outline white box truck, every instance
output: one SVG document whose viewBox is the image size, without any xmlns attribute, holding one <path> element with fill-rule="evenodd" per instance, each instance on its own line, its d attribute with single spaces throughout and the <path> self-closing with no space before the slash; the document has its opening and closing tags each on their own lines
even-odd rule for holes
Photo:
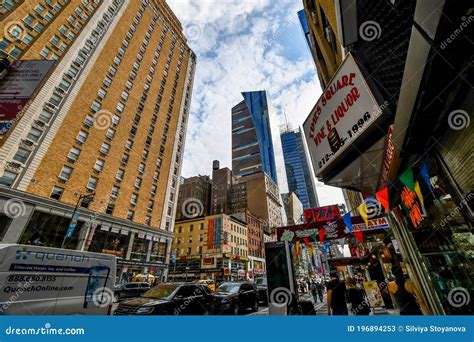
<svg viewBox="0 0 474 342">
<path fill-rule="evenodd" d="M 112 306 L 116 267 L 116 257 L 111 255 L 37 246 L 10 244 L 0 244 L 0 315 L 109 315 Z"/>
</svg>

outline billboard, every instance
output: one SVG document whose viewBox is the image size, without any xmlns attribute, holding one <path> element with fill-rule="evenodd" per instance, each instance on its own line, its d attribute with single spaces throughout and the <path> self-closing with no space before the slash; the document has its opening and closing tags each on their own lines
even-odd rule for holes
<svg viewBox="0 0 474 342">
<path fill-rule="evenodd" d="M 6 75 L 0 83 L 0 139 L 5 136 L 18 118 L 19 113 L 23 110 L 27 103 L 33 96 L 34 93 L 53 66 L 55 61 L 44 60 L 24 61 L 14 61 L 10 66 Z"/>
<path fill-rule="evenodd" d="M 350 53 L 344 61 L 330 83 L 321 96 L 303 125 L 304 131 L 316 176 L 318 176 L 350 145 L 380 117 L 382 112 L 367 84 L 359 67 Z"/>
</svg>

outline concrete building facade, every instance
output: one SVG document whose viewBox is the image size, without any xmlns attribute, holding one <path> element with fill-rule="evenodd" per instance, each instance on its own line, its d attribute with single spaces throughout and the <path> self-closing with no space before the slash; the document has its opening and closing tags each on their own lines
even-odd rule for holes
<svg viewBox="0 0 474 342">
<path fill-rule="evenodd" d="M 143 0 L 83 1 L 58 1 L 53 6 L 50 1 L 18 2 L 2 13 L 0 49 L 11 60 L 56 60 L 55 66 L 16 120 L 0 146 L 0 200 L 3 205 L 1 235 L 3 243 L 31 243 L 35 241 L 48 246 L 112 253 L 119 257 L 119 275 L 128 278 L 127 273 L 152 272 L 162 277 L 166 276 L 173 231 L 179 183 L 195 67 L 195 55 L 188 47 L 179 22 L 164 0 Z M 9 215 L 8 204 L 19 203 L 22 215 Z"/>
</svg>

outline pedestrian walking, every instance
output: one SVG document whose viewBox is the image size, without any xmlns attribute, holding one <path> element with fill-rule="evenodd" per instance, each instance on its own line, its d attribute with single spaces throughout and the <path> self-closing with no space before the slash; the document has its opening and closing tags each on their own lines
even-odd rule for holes
<svg viewBox="0 0 474 342">
<path fill-rule="evenodd" d="M 392 272 L 395 278 L 390 281 L 388 286 L 389 290 L 395 297 L 401 315 L 423 315 L 422 309 L 427 312 L 426 306 L 419 291 L 414 284 L 408 277 L 403 274 L 403 272 L 399 266 L 392 266 Z"/>
<path fill-rule="evenodd" d="M 315 303 L 317 303 L 318 293 L 317 286 L 315 282 L 312 282 L 310 286 L 310 291 L 313 297 Z"/>
<path fill-rule="evenodd" d="M 321 303 L 323 302 L 323 293 L 324 287 L 322 283 L 322 281 L 319 281 L 316 285 L 319 298 Z"/>
<path fill-rule="evenodd" d="M 346 279 L 347 297 L 351 305 L 351 312 L 355 315 L 369 315 L 371 311 L 368 301 L 366 297 L 365 291 L 357 287 L 356 283 L 354 279 L 350 277 Z"/>
<path fill-rule="evenodd" d="M 340 281 L 338 275 L 336 271 L 331 271 L 330 276 L 331 280 L 327 283 L 327 295 L 328 315 L 348 315 L 348 311 L 346 301 L 346 287 L 344 282 Z"/>
</svg>

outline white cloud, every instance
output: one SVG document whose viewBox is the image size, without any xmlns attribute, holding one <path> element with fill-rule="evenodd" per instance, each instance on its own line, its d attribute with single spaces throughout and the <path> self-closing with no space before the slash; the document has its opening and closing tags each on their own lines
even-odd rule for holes
<svg viewBox="0 0 474 342">
<path fill-rule="evenodd" d="M 183 176 L 187 177 L 198 174 L 210 174 L 214 158 L 220 160 L 222 166 L 231 167 L 231 108 L 243 99 L 241 95 L 242 91 L 266 90 L 269 99 L 276 111 L 272 116 L 278 120 L 271 126 L 276 127 L 285 122 L 283 112 L 292 126 L 296 128 L 303 123 L 321 92 L 318 79 L 309 52 L 303 51 L 296 60 L 285 55 L 286 46 L 282 45 L 281 38 L 298 24 L 297 11 L 302 8 L 302 3 L 294 0 L 279 0 L 278 2 L 269 0 L 167 0 L 168 3 L 182 23 L 190 45 L 196 54 L 198 61 L 185 152 Z M 330 203 L 343 202 L 341 191 L 337 189 L 318 185 L 318 194 L 321 204 Z M 302 32 L 295 40 L 295 44 L 291 48 L 306 49 Z M 279 165 L 278 169 L 284 169 L 284 165 Z M 277 163 L 281 156 L 277 155 Z"/>
</svg>

